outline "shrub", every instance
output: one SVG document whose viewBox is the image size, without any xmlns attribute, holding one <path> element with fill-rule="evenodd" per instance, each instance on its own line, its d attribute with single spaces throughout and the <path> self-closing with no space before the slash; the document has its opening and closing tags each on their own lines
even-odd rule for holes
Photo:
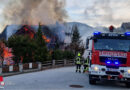
<svg viewBox="0 0 130 90">
<path fill-rule="evenodd" d="M 64 56 L 63 54 L 64 58 L 65 59 L 73 59 L 75 56 L 73 52 L 71 51 L 64 51 Z"/>
</svg>

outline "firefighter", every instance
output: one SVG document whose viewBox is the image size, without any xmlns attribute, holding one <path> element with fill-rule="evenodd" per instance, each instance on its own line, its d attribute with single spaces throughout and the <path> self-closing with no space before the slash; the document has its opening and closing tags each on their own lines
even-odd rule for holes
<svg viewBox="0 0 130 90">
<path fill-rule="evenodd" d="M 83 73 L 87 72 L 89 68 L 89 59 L 90 61 L 89 57 L 90 56 L 88 56 L 85 61 L 84 64 L 84 68 Z"/>
<path fill-rule="evenodd" d="M 76 58 L 76 72 L 82 73 L 81 72 L 81 54 L 79 52 L 78 55 Z"/>
</svg>

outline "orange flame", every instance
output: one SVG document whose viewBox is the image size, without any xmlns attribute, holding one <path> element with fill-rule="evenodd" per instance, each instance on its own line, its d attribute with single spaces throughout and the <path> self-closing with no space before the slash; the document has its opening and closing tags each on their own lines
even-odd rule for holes
<svg viewBox="0 0 130 90">
<path fill-rule="evenodd" d="M 45 36 L 44 35 L 42 36 L 46 43 L 50 43 L 50 39 L 49 39 Z"/>
<path fill-rule="evenodd" d="M 11 57 L 14 55 L 10 52 L 9 52 L 8 48 L 4 48 L 3 54 L 4 58 Z"/>
</svg>

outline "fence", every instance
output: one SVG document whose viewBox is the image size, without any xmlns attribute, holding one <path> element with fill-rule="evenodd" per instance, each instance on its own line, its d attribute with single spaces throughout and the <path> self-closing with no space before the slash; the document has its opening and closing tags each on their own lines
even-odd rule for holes
<svg viewBox="0 0 130 90">
<path fill-rule="evenodd" d="M 14 72 L 23 72 L 25 70 L 31 70 L 35 69 L 42 70 L 48 68 L 54 68 L 59 67 L 70 66 L 74 65 L 74 60 L 54 60 L 50 61 L 46 61 L 42 63 L 39 62 L 35 63 L 28 63 L 16 65 L 6 66 L 2 66 L 4 67 L 0 68 L 0 74 Z"/>
</svg>

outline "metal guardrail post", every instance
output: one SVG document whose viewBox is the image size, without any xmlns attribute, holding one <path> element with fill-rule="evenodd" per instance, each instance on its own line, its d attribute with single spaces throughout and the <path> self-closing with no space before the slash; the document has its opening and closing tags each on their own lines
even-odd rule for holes
<svg viewBox="0 0 130 90">
<path fill-rule="evenodd" d="M 23 64 L 21 63 L 19 63 L 19 71 L 22 72 L 23 72 Z"/>
<path fill-rule="evenodd" d="M 29 69 L 32 69 L 32 63 L 29 63 Z"/>
<path fill-rule="evenodd" d="M 38 68 L 40 71 L 42 67 L 42 63 L 40 62 L 38 62 Z"/>
<path fill-rule="evenodd" d="M 52 60 L 52 66 L 55 66 L 55 60 Z"/>
<path fill-rule="evenodd" d="M 9 66 L 9 72 L 12 72 L 13 70 L 13 65 Z"/>
<path fill-rule="evenodd" d="M 67 63 L 67 60 L 65 58 L 64 61 L 64 67 Z"/>
</svg>

